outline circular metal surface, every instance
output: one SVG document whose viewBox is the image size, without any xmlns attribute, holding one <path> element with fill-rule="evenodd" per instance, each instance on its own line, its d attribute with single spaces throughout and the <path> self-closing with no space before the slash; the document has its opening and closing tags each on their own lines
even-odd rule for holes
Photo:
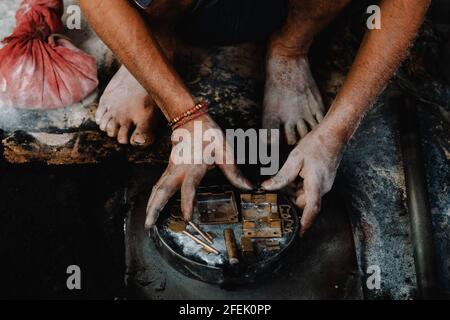
<svg viewBox="0 0 450 320">
<path fill-rule="evenodd" d="M 199 210 L 194 210 L 193 222 L 203 230 L 214 237 L 213 247 L 219 251 L 219 255 L 206 252 L 203 248 L 178 230 L 169 229 L 169 225 L 173 219 L 173 208 L 178 205 L 177 200 L 172 200 L 166 207 L 152 231 L 152 237 L 161 256 L 176 270 L 187 276 L 200 281 L 222 285 L 229 285 L 255 282 L 265 274 L 269 273 L 280 266 L 284 256 L 297 237 L 299 226 L 299 214 L 295 206 L 283 194 L 277 194 L 277 201 L 282 223 L 283 232 L 281 237 L 273 238 L 252 238 L 254 253 L 249 255 L 244 255 L 240 249 L 239 265 L 231 266 L 228 262 L 226 247 L 223 235 L 224 229 L 231 228 L 234 232 L 238 248 L 241 248 L 241 240 L 243 236 L 242 209 L 240 201 L 235 201 L 239 212 L 239 222 L 222 224 L 201 224 Z M 188 224 L 185 230 L 201 239 L 201 237 Z M 239 199 L 239 192 L 232 189 L 235 199 Z M 269 244 L 276 243 L 275 248 Z M 289 207 L 289 214 L 286 213 Z"/>
</svg>

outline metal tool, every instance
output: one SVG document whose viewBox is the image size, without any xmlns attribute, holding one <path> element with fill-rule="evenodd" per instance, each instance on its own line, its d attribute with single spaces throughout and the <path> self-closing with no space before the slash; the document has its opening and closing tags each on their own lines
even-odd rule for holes
<svg viewBox="0 0 450 320">
<path fill-rule="evenodd" d="M 207 244 L 193 235 L 188 232 L 189 231 L 184 230 L 182 233 L 187 236 L 194 241 L 200 245 L 202 245 L 205 250 L 214 254 L 219 255 L 220 255 L 219 251 L 212 247 Z"/>
<path fill-rule="evenodd" d="M 190 233 L 186 230 L 186 224 L 184 221 L 180 220 L 175 220 L 171 219 L 168 225 L 168 229 L 173 232 L 180 233 L 188 237 L 198 244 L 202 246 L 205 250 L 211 253 L 218 255 L 220 254 L 220 252 L 211 246 L 200 239 L 199 239 Z"/>
<path fill-rule="evenodd" d="M 237 223 L 239 218 L 239 213 L 235 197 L 233 191 L 226 191 L 222 192 L 198 193 L 196 199 L 196 207 L 200 215 L 200 224 L 204 225 L 211 224 L 228 224 Z"/>
<path fill-rule="evenodd" d="M 235 265 L 239 263 L 239 254 L 235 237 L 233 230 L 234 229 L 228 228 L 224 230 L 224 237 L 227 251 L 228 255 L 229 264 L 231 265 Z"/>
<path fill-rule="evenodd" d="M 213 244 L 213 240 L 211 236 L 208 234 L 204 232 L 192 222 L 190 221 L 189 220 L 189 225 L 197 232 L 198 232 L 201 237 L 206 240 L 209 244 Z"/>
</svg>

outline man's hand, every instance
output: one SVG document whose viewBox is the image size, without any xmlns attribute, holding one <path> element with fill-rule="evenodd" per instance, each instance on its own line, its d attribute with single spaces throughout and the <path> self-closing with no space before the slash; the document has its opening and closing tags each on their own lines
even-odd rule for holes
<svg viewBox="0 0 450 320">
<path fill-rule="evenodd" d="M 160 179 L 153 188 L 147 207 L 147 216 L 145 226 L 148 229 L 154 225 L 160 213 L 170 199 L 177 191 L 181 189 L 181 209 L 185 220 L 191 220 L 193 212 L 193 204 L 196 193 L 196 190 L 205 174 L 216 165 L 220 168 L 229 181 L 237 188 L 245 190 L 250 190 L 253 188 L 251 183 L 245 179 L 238 168 L 235 164 L 226 164 L 224 160 L 222 163 L 214 163 L 214 158 L 204 159 L 202 164 L 175 164 L 174 162 L 176 149 L 172 149 L 172 153 L 170 158 L 168 167 Z M 229 146 L 222 132 L 215 122 L 208 116 L 208 115 L 204 115 L 180 127 L 179 129 L 186 129 L 194 138 L 194 123 L 201 120 L 203 133 L 209 129 L 215 129 L 222 137 L 224 144 L 222 151 L 224 155 L 215 154 L 215 159 L 234 159 L 232 154 L 233 150 Z"/>
<path fill-rule="evenodd" d="M 339 141 L 332 135 L 322 132 L 321 124 L 318 127 L 304 138 L 290 154 L 285 164 L 277 175 L 271 179 L 264 182 L 262 186 L 265 190 L 270 191 L 277 190 L 285 187 L 292 183 L 299 177 L 303 179 L 303 186 L 298 189 L 295 194 L 295 202 L 300 208 L 304 209 L 301 221 L 301 228 L 300 232 L 301 236 L 310 228 L 319 212 L 321 207 L 321 197 L 331 190 L 341 158 L 343 147 L 343 143 Z"/>
</svg>

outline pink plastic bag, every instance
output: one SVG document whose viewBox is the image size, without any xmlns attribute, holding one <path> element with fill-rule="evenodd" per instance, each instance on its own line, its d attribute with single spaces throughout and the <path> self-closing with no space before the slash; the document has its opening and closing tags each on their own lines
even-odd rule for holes
<svg viewBox="0 0 450 320">
<path fill-rule="evenodd" d="M 75 47 L 68 39 L 59 34 L 63 29 L 61 18 L 63 11 L 63 0 L 23 0 L 16 14 L 17 25 L 11 36 L 3 40 L 4 46 L 0 51 L 0 105 L 6 105 L 20 108 L 37 109 L 53 109 L 69 106 L 81 101 L 94 91 L 98 85 L 96 60 Z"/>
</svg>

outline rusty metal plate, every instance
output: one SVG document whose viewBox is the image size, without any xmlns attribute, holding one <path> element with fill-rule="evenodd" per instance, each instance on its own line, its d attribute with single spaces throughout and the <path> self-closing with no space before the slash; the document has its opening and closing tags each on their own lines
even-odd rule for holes
<svg viewBox="0 0 450 320">
<path fill-rule="evenodd" d="M 224 191 L 226 192 L 214 193 L 198 193 L 196 201 L 196 208 L 200 216 L 200 224 L 230 224 L 239 222 L 239 212 L 237 206 L 235 197 L 233 191 Z"/>
<path fill-rule="evenodd" d="M 255 193 L 257 194 L 241 194 L 241 205 L 243 224 L 243 232 L 245 237 L 254 238 L 275 238 L 283 236 L 282 220 L 280 214 L 278 206 L 278 199 L 277 194 Z"/>
</svg>

